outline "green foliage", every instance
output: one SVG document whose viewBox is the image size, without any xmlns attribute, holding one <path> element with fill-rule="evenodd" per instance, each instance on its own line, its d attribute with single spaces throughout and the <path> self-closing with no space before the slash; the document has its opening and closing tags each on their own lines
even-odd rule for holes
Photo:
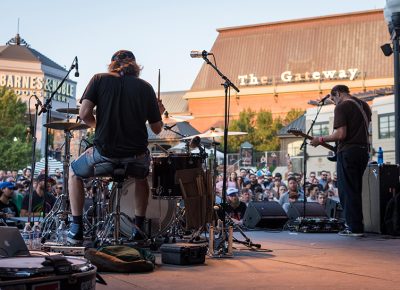
<svg viewBox="0 0 400 290">
<path fill-rule="evenodd" d="M 26 104 L 19 99 L 12 91 L 3 87 L 0 87 L 0 169 L 11 170 L 21 169 L 31 162 L 30 158 L 31 154 L 31 140 L 27 140 L 26 135 L 27 122 L 25 117 L 27 110 Z"/>
<path fill-rule="evenodd" d="M 283 125 L 286 126 L 301 116 L 305 113 L 305 111 L 301 109 L 291 109 L 287 114 L 285 117 L 283 121 Z"/>
<path fill-rule="evenodd" d="M 240 146 L 243 142 L 247 141 L 252 144 L 255 151 L 280 151 L 280 141 L 277 134 L 280 129 L 299 117 L 304 114 L 304 110 L 294 109 L 290 110 L 283 120 L 279 117 L 274 119 L 271 112 L 266 110 L 261 110 L 257 113 L 249 108 L 240 112 L 238 119 L 231 121 L 228 131 L 234 131 L 247 132 L 247 135 L 239 136 L 228 136 L 228 152 L 232 153 L 236 153 L 240 151 Z"/>
</svg>

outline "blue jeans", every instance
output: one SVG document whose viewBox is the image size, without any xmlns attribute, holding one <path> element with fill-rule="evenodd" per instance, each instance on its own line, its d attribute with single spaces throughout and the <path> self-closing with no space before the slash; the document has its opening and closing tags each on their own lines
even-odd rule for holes
<svg viewBox="0 0 400 290">
<path fill-rule="evenodd" d="M 135 173 L 130 175 L 137 178 L 142 179 L 146 178 L 149 172 L 150 161 L 151 161 L 149 152 L 135 156 L 124 158 L 108 158 L 101 155 L 95 147 L 91 147 L 83 153 L 75 160 L 71 164 L 71 168 L 73 172 L 77 177 L 84 178 L 94 177 L 94 169 L 95 165 L 102 163 L 117 163 L 120 161 L 129 161 L 130 165 L 131 170 L 129 170 Z M 113 172 L 109 172 L 111 176 Z"/>
</svg>

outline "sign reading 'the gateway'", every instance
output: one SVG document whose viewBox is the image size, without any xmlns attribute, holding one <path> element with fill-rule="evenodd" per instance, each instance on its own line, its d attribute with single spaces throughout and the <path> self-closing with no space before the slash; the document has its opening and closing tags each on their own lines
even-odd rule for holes
<svg viewBox="0 0 400 290">
<path fill-rule="evenodd" d="M 328 80 L 333 79 L 345 79 L 354 80 L 357 76 L 360 71 L 356 68 L 350 68 L 346 70 L 326 70 L 319 72 L 319 71 L 300 73 L 294 73 L 291 71 L 286 71 L 282 73 L 280 77 L 280 81 L 286 83 L 298 82 L 311 81 Z M 238 77 L 240 86 L 263 85 L 272 85 L 274 82 L 274 78 L 266 76 L 258 77 L 254 74 L 249 74 L 247 75 L 239 75 Z"/>
</svg>

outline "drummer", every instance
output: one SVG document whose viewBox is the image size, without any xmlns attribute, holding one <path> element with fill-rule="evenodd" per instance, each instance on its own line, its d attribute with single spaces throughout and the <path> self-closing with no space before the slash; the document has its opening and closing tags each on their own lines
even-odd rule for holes
<svg viewBox="0 0 400 290">
<path fill-rule="evenodd" d="M 84 202 L 84 194 L 83 179 L 94 176 L 94 165 L 112 159 L 117 160 L 123 158 L 135 157 L 135 161 L 133 165 L 137 171 L 135 186 L 135 224 L 143 230 L 149 192 L 149 186 L 146 178 L 149 172 L 150 158 L 148 148 L 148 135 L 146 125 L 147 120 L 150 128 L 156 135 L 160 133 L 163 127 L 161 115 L 165 110 L 161 100 L 157 100 L 155 92 L 150 84 L 139 78 L 141 68 L 136 62 L 134 54 L 127 50 L 120 50 L 114 54 L 108 67 L 108 73 L 102 73 L 94 75 L 88 85 L 81 100 L 81 105 L 79 113 L 81 120 L 91 127 L 95 128 L 94 147 L 89 148 L 76 160 L 71 163 L 70 169 L 69 188 L 71 208 L 73 218 L 68 235 L 68 242 L 74 245 L 81 244 L 83 240 L 83 223 L 82 218 Z M 96 117 L 92 113 L 96 105 Z"/>
</svg>

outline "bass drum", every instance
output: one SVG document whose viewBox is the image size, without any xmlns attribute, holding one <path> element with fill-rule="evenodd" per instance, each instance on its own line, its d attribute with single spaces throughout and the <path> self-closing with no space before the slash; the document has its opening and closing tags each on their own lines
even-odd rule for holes
<svg viewBox="0 0 400 290">
<path fill-rule="evenodd" d="M 150 193 L 146 212 L 145 231 L 150 238 L 154 238 L 165 233 L 172 222 L 174 217 L 176 202 L 174 199 L 154 199 Z M 120 206 L 121 213 L 125 213 L 128 217 L 121 215 L 120 231 L 122 235 L 128 238 L 132 236 L 133 223 L 134 219 L 135 199 L 134 200 L 135 190 L 135 178 L 130 178 L 125 181 L 123 185 Z M 113 190 L 110 200 L 112 210 L 114 210 L 116 205 L 115 200 L 116 190 Z M 150 185 L 151 178 L 149 175 L 148 181 Z"/>
</svg>

